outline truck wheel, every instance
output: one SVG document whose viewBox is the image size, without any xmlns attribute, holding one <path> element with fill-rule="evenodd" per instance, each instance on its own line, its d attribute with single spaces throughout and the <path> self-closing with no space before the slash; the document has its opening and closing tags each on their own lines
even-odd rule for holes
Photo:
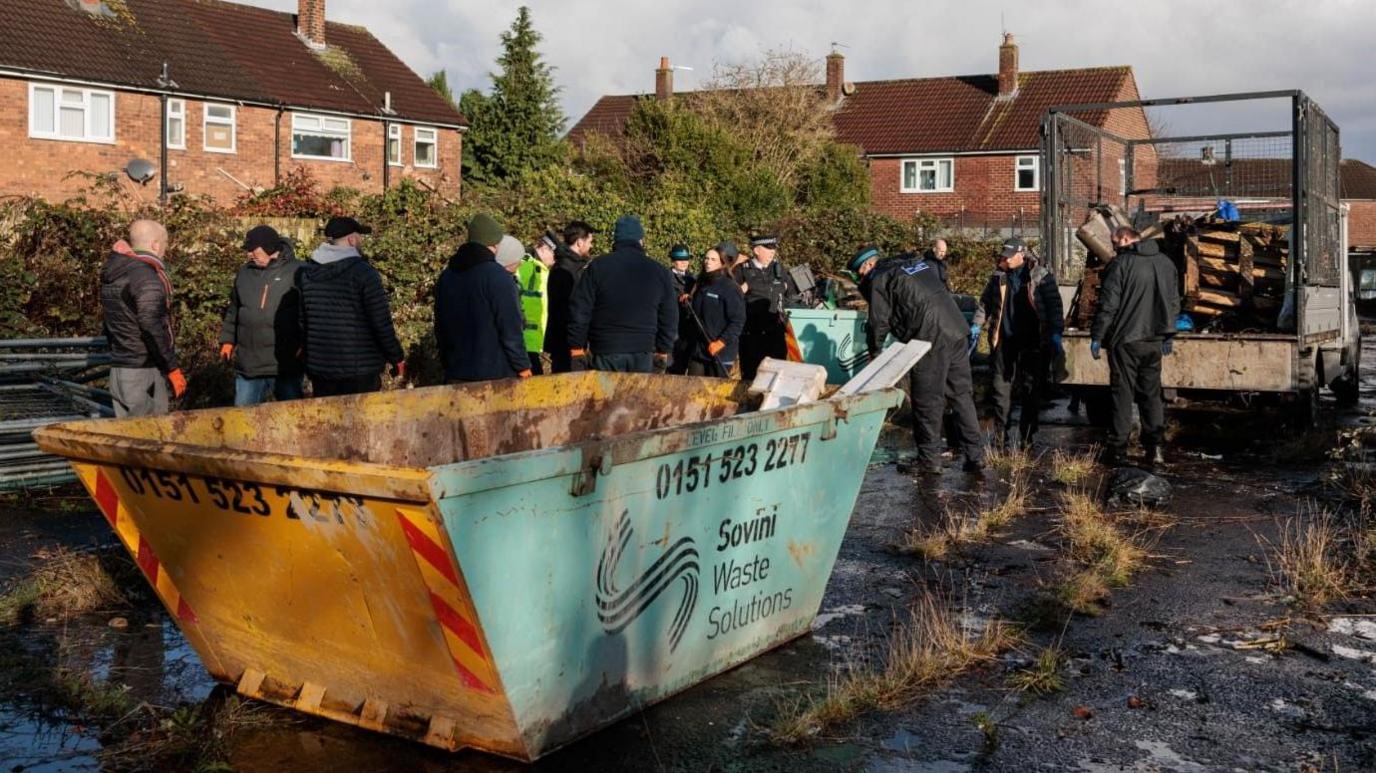
<svg viewBox="0 0 1376 773">
<path fill-rule="evenodd" d="M 1356 355 L 1348 370 L 1330 384 L 1330 388 L 1340 406 L 1351 407 L 1358 403 L 1360 395 L 1360 345 L 1356 351 Z"/>
</svg>

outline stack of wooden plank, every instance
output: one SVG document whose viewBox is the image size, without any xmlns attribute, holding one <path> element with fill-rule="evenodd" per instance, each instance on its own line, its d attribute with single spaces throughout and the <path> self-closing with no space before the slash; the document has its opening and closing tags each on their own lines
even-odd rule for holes
<svg viewBox="0 0 1376 773">
<path fill-rule="evenodd" d="M 1184 241 L 1183 272 L 1184 309 L 1192 314 L 1213 317 L 1229 314 L 1254 318 L 1262 322 L 1273 321 L 1283 302 L 1288 254 L 1288 227 L 1260 223 L 1236 224 L 1226 223 L 1201 223 L 1189 231 Z"/>
</svg>

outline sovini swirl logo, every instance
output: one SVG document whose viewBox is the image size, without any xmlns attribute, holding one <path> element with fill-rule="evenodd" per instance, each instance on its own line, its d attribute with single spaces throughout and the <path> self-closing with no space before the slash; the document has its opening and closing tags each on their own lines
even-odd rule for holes
<svg viewBox="0 0 1376 773">
<path fill-rule="evenodd" d="M 668 633 L 671 653 L 676 649 L 694 612 L 698 595 L 699 575 L 698 553 L 692 537 L 683 537 L 672 544 L 626 588 L 620 588 L 616 580 L 616 571 L 633 533 L 628 517 L 628 511 L 623 510 L 609 534 L 598 564 L 596 576 L 596 601 L 599 619 L 606 633 L 615 634 L 625 629 L 666 591 L 681 584 L 682 592 L 677 611 L 669 627 Z"/>
</svg>

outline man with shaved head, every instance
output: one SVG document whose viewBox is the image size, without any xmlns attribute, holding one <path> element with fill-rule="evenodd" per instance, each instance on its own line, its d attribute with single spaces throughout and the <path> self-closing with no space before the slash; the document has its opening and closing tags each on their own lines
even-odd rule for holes
<svg viewBox="0 0 1376 773">
<path fill-rule="evenodd" d="M 175 397 L 182 397 L 186 388 L 186 380 L 178 365 L 171 325 L 171 288 L 163 262 L 168 244 L 168 232 L 159 222 L 143 219 L 131 223 L 127 240 L 117 241 L 102 269 L 100 288 L 104 328 L 112 352 L 112 365 L 109 379 L 116 417 L 152 416 L 168 413 L 168 383 Z"/>
</svg>

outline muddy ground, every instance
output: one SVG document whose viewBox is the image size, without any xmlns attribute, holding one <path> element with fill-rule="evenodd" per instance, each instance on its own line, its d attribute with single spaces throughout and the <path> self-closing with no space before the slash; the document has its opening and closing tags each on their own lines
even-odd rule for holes
<svg viewBox="0 0 1376 773">
<path fill-rule="evenodd" d="M 1149 566 L 1112 594 L 1100 616 L 1046 616 L 1034 604 L 1059 571 L 1052 524 L 1059 485 L 1047 480 L 1049 453 L 1038 469 L 1031 511 L 994 536 L 937 562 L 893 550 L 905 531 L 939 517 L 941 502 L 999 495 L 997 476 L 971 477 L 951 468 L 938 480 L 918 478 L 901 463 L 911 447 L 905 430 L 888 431 L 869 471 L 813 633 L 569 747 L 534 766 L 537 770 L 845 770 L 950 772 L 972 770 L 1376 770 L 1376 603 L 1359 595 L 1305 613 L 1276 593 L 1268 551 L 1282 523 L 1315 498 L 1325 497 L 1322 460 L 1275 460 L 1279 446 L 1300 457 L 1329 441 L 1280 432 L 1285 410 L 1171 414 L 1180 431 L 1164 474 L 1175 487 L 1175 499 L 1154 533 Z M 798 746 L 772 745 L 766 733 L 780 706 L 819 692 L 829 677 L 878 657 L 907 605 L 928 592 L 937 592 L 974 625 L 996 618 L 1027 624 L 1029 643 L 898 711 L 867 714 Z M 8 627 L 3 668 L 20 657 L 90 676 L 94 684 L 128 685 L 125 697 L 171 710 L 225 702 L 166 616 L 145 596 L 132 607 L 71 619 L 27 620 Z M 398 740 L 265 706 L 201 763 L 202 767 L 260 771 L 328 768 L 333 771 L 503 771 L 524 766 L 476 753 L 444 754 Z M 96 723 L 40 694 L 29 681 L 0 680 L 0 757 L 6 770 L 66 770 L 139 765 L 138 756 L 101 757 L 114 717 Z M 10 501 L 0 513 L 0 579 L 16 579 L 57 546 L 108 547 L 115 543 L 101 516 L 83 497 L 57 495 Z M 1062 691 L 1036 699 L 1009 687 L 1009 676 L 1025 668 L 1037 648 L 1056 644 L 1066 652 Z M 1088 449 L 1099 437 L 1061 403 L 1047 413 L 1038 451 Z M 1280 634 L 1287 646 L 1266 648 Z"/>
</svg>

